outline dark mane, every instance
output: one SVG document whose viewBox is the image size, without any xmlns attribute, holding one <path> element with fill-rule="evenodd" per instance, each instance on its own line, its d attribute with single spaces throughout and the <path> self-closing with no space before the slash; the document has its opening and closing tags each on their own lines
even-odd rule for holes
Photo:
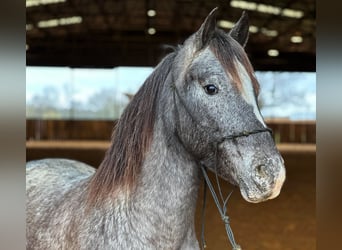
<svg viewBox="0 0 342 250">
<path fill-rule="evenodd" d="M 107 151 L 103 160 L 90 182 L 88 193 L 88 198 L 89 204 L 94 204 L 98 201 L 104 200 L 107 196 L 115 195 L 119 187 L 129 192 L 133 187 L 139 174 L 146 154 L 150 147 L 152 141 L 155 119 L 160 92 L 165 81 L 170 71 L 176 52 L 173 52 L 166 56 L 147 79 L 126 108 L 120 118 L 112 135 L 111 146 Z"/>
<path fill-rule="evenodd" d="M 259 84 L 257 80 L 254 75 L 254 70 L 245 52 L 241 46 L 231 37 L 226 35 L 222 30 L 216 30 L 209 44 L 210 48 L 226 70 L 232 77 L 234 82 L 237 86 L 238 89 L 240 89 L 242 84 L 239 75 L 238 70 L 234 61 L 234 57 L 244 66 L 252 82 L 256 97 L 259 92 Z"/>
</svg>

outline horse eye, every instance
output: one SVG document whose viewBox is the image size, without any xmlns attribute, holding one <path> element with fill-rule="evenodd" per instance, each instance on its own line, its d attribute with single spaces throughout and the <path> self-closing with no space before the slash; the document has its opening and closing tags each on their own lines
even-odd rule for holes
<svg viewBox="0 0 342 250">
<path fill-rule="evenodd" d="M 215 85 L 209 84 L 205 86 L 204 87 L 204 88 L 207 94 L 212 95 L 216 94 L 218 91 L 217 87 Z"/>
</svg>

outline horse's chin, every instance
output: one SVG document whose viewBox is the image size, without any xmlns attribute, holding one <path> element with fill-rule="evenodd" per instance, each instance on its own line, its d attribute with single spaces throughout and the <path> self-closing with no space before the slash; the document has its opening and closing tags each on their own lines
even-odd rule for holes
<svg viewBox="0 0 342 250">
<path fill-rule="evenodd" d="M 262 195 L 253 194 L 245 191 L 245 190 L 240 188 L 240 192 L 245 201 L 249 202 L 250 203 L 258 203 L 266 201 L 273 198 L 270 198 L 271 197 L 271 193 Z M 274 198 L 276 197 L 272 197 Z"/>
<path fill-rule="evenodd" d="M 273 199 L 279 196 L 282 186 L 284 182 L 285 178 L 281 178 L 281 179 L 277 181 L 273 188 L 266 192 L 262 192 L 259 190 L 254 188 L 250 189 L 246 188 L 246 186 L 240 186 L 240 192 L 242 196 L 247 202 L 254 203 L 258 203 Z"/>
<path fill-rule="evenodd" d="M 239 184 L 234 178 L 225 176 L 220 176 L 222 179 L 228 182 L 232 185 L 239 188 L 240 190 L 240 192 L 245 201 L 252 203 L 258 203 L 263 202 L 267 200 L 275 198 L 279 195 L 280 191 L 280 188 L 276 193 L 272 194 L 272 191 L 271 191 L 267 193 L 261 194 L 256 190 L 254 192 L 249 189 L 244 185 L 245 186 L 240 186 Z"/>
</svg>

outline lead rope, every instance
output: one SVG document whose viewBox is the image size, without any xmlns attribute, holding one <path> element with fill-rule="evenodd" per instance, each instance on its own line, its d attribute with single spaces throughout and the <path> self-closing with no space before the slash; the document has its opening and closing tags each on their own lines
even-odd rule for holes
<svg viewBox="0 0 342 250">
<path fill-rule="evenodd" d="M 206 199 L 206 185 L 207 185 L 210 191 L 218 210 L 225 225 L 226 232 L 229 240 L 232 246 L 232 250 L 241 250 L 241 247 L 235 242 L 234 235 L 230 226 L 229 216 L 227 215 L 226 214 L 227 210 L 226 205 L 227 207 L 227 202 L 231 196 L 232 192 L 228 195 L 227 199 L 226 199 L 221 206 L 221 203 L 220 203 L 215 191 L 209 178 L 207 174 L 206 167 L 203 165 L 201 165 L 201 169 L 203 174 L 205 183 L 204 188 L 204 197 L 203 201 L 202 218 L 202 229 L 201 236 L 202 244 L 202 248 L 203 250 L 206 246 L 206 245 L 204 237 L 204 223 Z"/>
<path fill-rule="evenodd" d="M 217 172 L 217 155 L 218 145 L 217 143 L 215 153 L 215 178 L 218 190 L 222 202 L 222 206 L 218 198 L 211 182 L 207 174 L 207 170 L 204 164 L 200 164 L 204 179 L 203 196 L 202 219 L 201 238 L 202 246 L 202 250 L 206 249 L 206 244 L 204 235 L 205 221 L 206 194 L 207 186 L 208 186 L 222 219 L 225 225 L 226 232 L 229 240 L 232 246 L 232 250 L 241 250 L 241 247 L 235 242 L 234 235 L 230 226 L 229 216 L 226 215 L 227 209 L 227 203 L 233 191 L 230 192 L 226 199 L 223 198 L 223 196 Z"/>
<path fill-rule="evenodd" d="M 206 199 L 206 193 L 207 188 L 205 179 L 202 180 L 204 180 L 203 191 L 203 202 L 202 206 L 201 223 L 201 249 L 203 250 L 205 249 L 207 245 L 206 244 L 204 232 L 205 228 L 205 217 Z"/>
</svg>

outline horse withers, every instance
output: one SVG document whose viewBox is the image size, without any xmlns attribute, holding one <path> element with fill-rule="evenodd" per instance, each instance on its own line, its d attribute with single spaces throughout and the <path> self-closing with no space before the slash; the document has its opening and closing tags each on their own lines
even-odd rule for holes
<svg viewBox="0 0 342 250">
<path fill-rule="evenodd" d="M 198 249 L 199 245 L 195 235 L 194 218 L 197 196 L 202 174 L 200 166 L 204 166 L 218 174 L 222 178 L 239 187 L 242 195 L 249 202 L 260 202 L 277 197 L 285 179 L 285 170 L 283 161 L 260 113 L 257 101 L 259 86 L 252 67 L 243 48 L 248 40 L 248 16 L 244 14 L 228 34 L 216 27 L 215 9 L 209 15 L 199 29 L 174 51 L 166 56 L 156 67 L 126 108 L 119 120 L 112 136 L 112 143 L 98 169 L 76 161 L 64 159 L 45 159 L 27 163 L 27 249 Z"/>
</svg>

